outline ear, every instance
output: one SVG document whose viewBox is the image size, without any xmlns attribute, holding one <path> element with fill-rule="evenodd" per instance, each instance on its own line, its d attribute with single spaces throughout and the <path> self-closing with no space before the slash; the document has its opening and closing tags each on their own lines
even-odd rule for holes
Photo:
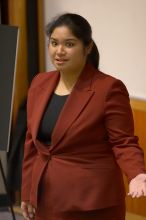
<svg viewBox="0 0 146 220">
<path fill-rule="evenodd" d="M 86 55 L 89 55 L 91 52 L 93 45 L 93 41 L 89 42 L 91 43 L 86 47 Z"/>
</svg>

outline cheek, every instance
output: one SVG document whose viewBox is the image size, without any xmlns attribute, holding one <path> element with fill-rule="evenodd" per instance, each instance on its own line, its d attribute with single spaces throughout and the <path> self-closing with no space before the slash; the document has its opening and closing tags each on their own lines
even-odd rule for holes
<svg viewBox="0 0 146 220">
<path fill-rule="evenodd" d="M 86 54 L 84 50 L 82 49 L 78 49 L 80 50 L 77 50 L 74 54 L 75 59 L 77 60 L 81 59 L 85 59 L 86 58 Z"/>
<path fill-rule="evenodd" d="M 52 48 L 48 48 L 48 52 L 51 59 L 52 58 L 54 57 L 54 50 Z"/>
</svg>

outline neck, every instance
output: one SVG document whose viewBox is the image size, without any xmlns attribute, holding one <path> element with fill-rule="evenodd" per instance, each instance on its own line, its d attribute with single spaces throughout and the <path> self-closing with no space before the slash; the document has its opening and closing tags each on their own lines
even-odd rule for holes
<svg viewBox="0 0 146 220">
<path fill-rule="evenodd" d="M 62 71 L 60 73 L 60 83 L 59 81 L 60 86 L 65 88 L 66 89 L 71 92 L 71 90 L 72 90 L 80 75 L 84 67 L 84 65 L 79 68 L 72 71 L 66 71 L 68 72 Z"/>
</svg>

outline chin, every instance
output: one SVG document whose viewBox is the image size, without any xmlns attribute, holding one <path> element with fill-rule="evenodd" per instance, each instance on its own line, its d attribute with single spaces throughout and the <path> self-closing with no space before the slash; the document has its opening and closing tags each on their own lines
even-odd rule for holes
<svg viewBox="0 0 146 220">
<path fill-rule="evenodd" d="M 63 66 L 59 66 L 57 65 L 55 66 L 57 70 L 62 71 L 68 71 L 69 69 L 70 68 Z"/>
</svg>

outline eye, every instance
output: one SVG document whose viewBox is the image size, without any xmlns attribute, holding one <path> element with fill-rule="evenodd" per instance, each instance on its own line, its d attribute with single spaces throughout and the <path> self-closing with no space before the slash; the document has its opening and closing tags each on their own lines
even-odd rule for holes
<svg viewBox="0 0 146 220">
<path fill-rule="evenodd" d="M 66 42 L 66 44 L 65 45 L 70 48 L 74 46 L 74 43 L 72 42 Z"/>
<path fill-rule="evenodd" d="M 50 44 L 54 47 L 58 45 L 56 41 L 52 40 L 51 39 Z"/>
</svg>

